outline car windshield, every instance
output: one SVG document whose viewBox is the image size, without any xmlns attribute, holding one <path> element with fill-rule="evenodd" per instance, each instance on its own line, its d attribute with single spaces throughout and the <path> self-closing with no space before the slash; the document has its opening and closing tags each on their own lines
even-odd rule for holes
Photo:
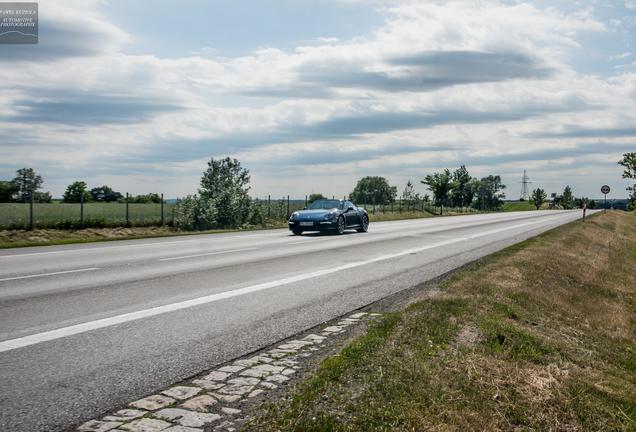
<svg viewBox="0 0 636 432">
<path fill-rule="evenodd" d="M 336 200 L 317 200 L 309 205 L 309 209 L 333 209 L 335 208 L 342 209 L 343 205 L 342 201 Z"/>
</svg>

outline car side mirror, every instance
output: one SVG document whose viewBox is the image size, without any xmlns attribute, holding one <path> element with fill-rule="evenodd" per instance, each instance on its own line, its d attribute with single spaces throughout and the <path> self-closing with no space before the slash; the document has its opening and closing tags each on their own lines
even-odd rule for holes
<svg viewBox="0 0 636 432">
<path fill-rule="evenodd" d="M 306 210 L 307 208 L 308 207 L 303 207 L 303 210 Z"/>
<path fill-rule="evenodd" d="M 349 211 L 354 210 L 354 207 L 353 206 L 349 206 L 347 209 L 347 211 Z"/>
</svg>

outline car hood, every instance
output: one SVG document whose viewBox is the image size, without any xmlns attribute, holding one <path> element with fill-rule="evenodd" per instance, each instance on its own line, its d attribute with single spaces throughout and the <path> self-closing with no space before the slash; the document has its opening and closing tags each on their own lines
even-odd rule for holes
<svg viewBox="0 0 636 432">
<path fill-rule="evenodd" d="M 305 210 L 297 211 L 298 215 L 297 220 L 310 220 L 323 219 L 325 215 L 326 215 L 338 210 L 332 209 L 327 210 L 325 209 L 314 209 L 310 210 Z"/>
</svg>

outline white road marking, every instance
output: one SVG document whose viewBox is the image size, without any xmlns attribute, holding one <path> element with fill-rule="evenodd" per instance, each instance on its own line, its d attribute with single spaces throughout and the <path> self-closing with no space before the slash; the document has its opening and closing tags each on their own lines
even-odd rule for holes
<svg viewBox="0 0 636 432">
<path fill-rule="evenodd" d="M 289 245 L 304 244 L 312 244 L 316 242 L 329 240 L 333 240 L 335 238 L 317 238 L 313 237 L 315 238 L 306 238 L 306 240 L 297 241 L 291 242 L 286 242 L 285 244 Z"/>
<path fill-rule="evenodd" d="M 201 297 L 124 314 L 79 324 L 18 338 L 0 342 L 0 352 L 13 350 L 44 342 L 141 319 L 181 310 L 239 296 L 295 283 L 374 263 L 388 260 L 468 240 L 541 223 L 547 223 L 543 220 L 528 222 L 475 234 L 465 237 L 460 237 L 442 241 L 415 248 L 356 262 L 273 281 Z M 558 218 L 550 218 L 549 221 L 564 218 L 562 213 Z M 564 216 L 570 217 L 572 215 L 568 214 Z"/>
<path fill-rule="evenodd" d="M 253 247 L 251 248 L 247 248 L 228 250 L 205 253 L 191 255 L 174 257 L 162 258 L 157 261 L 169 261 L 180 260 L 184 259 L 201 257 L 208 256 L 224 254 L 236 252 L 248 251 L 252 250 L 256 250 L 259 248 Z"/>
<path fill-rule="evenodd" d="M 38 274 L 32 275 L 21 276 L 5 278 L 0 279 L 0 282 L 5 281 L 34 278 L 39 277 L 51 276 L 64 274 L 84 272 L 97 270 L 100 268 L 96 268 L 88 268 L 72 270 L 47 273 Z"/>
</svg>

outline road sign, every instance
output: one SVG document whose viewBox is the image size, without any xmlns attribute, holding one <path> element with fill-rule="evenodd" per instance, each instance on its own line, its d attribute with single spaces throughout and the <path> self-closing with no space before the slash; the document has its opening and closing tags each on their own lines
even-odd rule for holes
<svg viewBox="0 0 636 432">
<path fill-rule="evenodd" d="M 607 206 L 607 195 L 610 191 L 610 186 L 608 185 L 603 185 L 601 189 L 601 191 L 604 195 L 604 206 L 603 211 L 606 212 Z"/>
</svg>

